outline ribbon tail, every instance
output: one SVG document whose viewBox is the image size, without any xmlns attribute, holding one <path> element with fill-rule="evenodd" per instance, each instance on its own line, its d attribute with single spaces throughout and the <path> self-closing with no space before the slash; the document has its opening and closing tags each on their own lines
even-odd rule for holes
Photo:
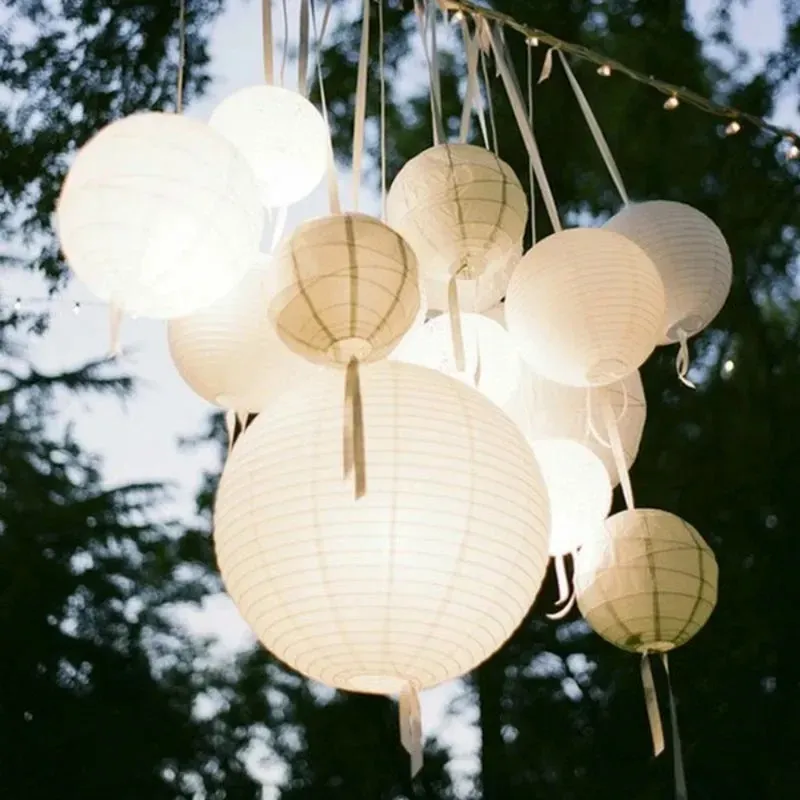
<svg viewBox="0 0 800 800">
<path fill-rule="evenodd" d="M 680 737 L 678 724 L 676 704 L 672 688 L 668 662 L 668 657 L 666 653 L 661 653 L 661 659 L 666 673 L 668 688 L 671 723 L 672 744 L 674 764 L 675 790 L 676 800 L 687 800 L 688 796 Z"/>
<path fill-rule="evenodd" d="M 123 312 L 121 308 L 112 304 L 109 313 L 109 333 L 110 337 L 109 354 L 112 358 L 116 358 L 122 354 L 121 343 L 121 337 L 120 333 L 123 316 Z"/>
<path fill-rule="evenodd" d="M 560 610 L 551 614 L 546 615 L 548 619 L 555 620 L 560 620 L 564 618 L 568 615 L 575 605 L 577 596 L 573 587 L 568 603 Z"/>
<path fill-rule="evenodd" d="M 448 286 L 448 309 L 450 322 L 454 361 L 458 372 L 464 372 L 466 368 L 465 363 L 465 354 L 458 293 L 458 272 L 450 278 Z"/>
<path fill-rule="evenodd" d="M 363 14 L 357 76 L 357 82 L 355 100 L 352 165 L 353 181 L 353 207 L 357 212 L 359 199 L 366 113 L 369 49 L 370 7 L 370 0 L 363 0 Z"/>
<path fill-rule="evenodd" d="M 407 685 L 401 693 L 399 700 L 399 719 L 401 744 L 411 757 L 411 778 L 415 777 L 421 769 L 423 764 L 423 749 L 421 719 L 421 710 L 418 693 L 411 685 Z"/>
<path fill-rule="evenodd" d="M 363 415 L 363 402 L 361 392 L 359 369 L 359 361 L 352 357 L 348 364 L 346 373 L 343 436 L 343 475 L 346 480 L 353 472 L 355 484 L 355 499 L 358 500 L 366 494 L 365 446 Z"/>
<path fill-rule="evenodd" d="M 652 670 L 649 658 L 649 653 L 643 653 L 641 663 L 641 675 L 645 698 L 646 707 L 652 738 L 655 757 L 659 756 L 665 749 L 663 728 Z"/>
<path fill-rule="evenodd" d="M 680 328 L 678 332 L 680 342 L 678 354 L 676 360 L 676 368 L 679 380 L 690 389 L 696 389 L 695 383 L 688 379 L 687 375 L 690 365 L 690 355 L 688 345 L 688 338 L 686 333 Z"/>
<path fill-rule="evenodd" d="M 607 394 L 603 401 L 602 408 L 614 460 L 618 473 L 625 501 L 628 509 L 634 509 L 634 497 L 627 465 L 616 419 Z"/>
<path fill-rule="evenodd" d="M 236 436 L 236 422 L 237 424 L 236 413 L 234 410 L 229 410 L 225 412 L 225 422 L 228 439 L 227 456 L 229 456 L 232 451 Z"/>
<path fill-rule="evenodd" d="M 599 444 L 606 448 L 611 449 L 611 444 L 600 435 L 594 423 L 592 396 L 592 389 L 587 387 L 586 402 L 586 432 L 592 436 Z"/>
<path fill-rule="evenodd" d="M 563 555 L 559 555 L 554 558 L 556 575 L 559 592 L 559 596 L 556 605 L 561 606 L 569 600 L 570 594 L 570 590 L 565 561 Z"/>
</svg>

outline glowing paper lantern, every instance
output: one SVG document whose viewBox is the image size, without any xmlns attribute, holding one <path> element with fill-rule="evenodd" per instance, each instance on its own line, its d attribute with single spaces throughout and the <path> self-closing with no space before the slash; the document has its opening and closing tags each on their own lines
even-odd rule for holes
<svg viewBox="0 0 800 800">
<path fill-rule="evenodd" d="M 597 633 L 617 647 L 638 653 L 666 652 L 685 643 L 701 629 L 710 617 L 717 600 L 718 567 L 714 554 L 695 529 L 679 517 L 664 511 L 649 509 L 636 509 L 621 512 L 609 518 L 591 539 L 586 542 L 576 556 L 574 579 L 578 605 L 586 620 Z"/>
<path fill-rule="evenodd" d="M 611 509 L 612 489 L 607 471 L 602 461 L 588 447 L 568 439 L 549 439 L 532 443 L 533 452 L 542 471 L 550 500 L 551 520 L 550 555 L 556 557 L 574 553 L 601 525 Z"/>
<path fill-rule="evenodd" d="M 263 226 L 263 215 L 253 174 L 237 150 L 203 123 L 175 114 L 148 112 L 126 117 L 105 127 L 79 151 L 63 185 L 56 213 L 60 243 L 69 266 L 95 295 L 123 311 L 136 315 L 159 318 L 182 316 L 210 304 L 232 290 L 255 259 Z"/>
<path fill-rule="evenodd" d="M 305 675 L 338 689 L 392 695 L 408 685 L 419 691 L 468 672 L 495 652 L 520 624 L 539 591 L 546 569 L 549 514 L 546 488 L 530 448 L 512 422 L 491 402 L 460 382 L 427 368 L 386 360 L 364 368 L 361 375 L 371 491 L 357 502 L 341 477 L 342 404 L 335 373 L 324 371 L 301 389 L 281 396 L 241 437 L 223 472 L 215 508 L 215 547 L 223 580 L 236 606 L 262 642 L 276 656 Z"/>
<path fill-rule="evenodd" d="M 511 168 L 490 151 L 469 144 L 441 144 L 424 151 L 406 164 L 394 180 L 387 198 L 388 223 L 404 236 L 416 253 L 424 277 L 446 282 L 453 276 L 468 281 L 490 276 L 505 267 L 522 240 L 527 220 L 528 208 L 526 194 Z M 483 310 L 464 305 L 469 310 Z"/>
<path fill-rule="evenodd" d="M 223 298 L 210 306 L 189 316 L 171 320 L 168 324 L 168 340 L 172 359 L 182 378 L 202 398 L 223 408 L 244 412 L 258 413 L 284 391 L 314 375 L 319 369 L 290 351 L 279 338 L 267 315 L 270 299 L 269 262 L 265 260 L 249 272 L 235 289 Z"/>
<path fill-rule="evenodd" d="M 502 407 L 516 391 L 521 379 L 521 361 L 505 329 L 492 319 L 478 314 L 464 314 L 460 316 L 465 349 L 465 371 L 457 370 L 453 352 L 451 321 L 449 315 L 441 315 L 431 319 L 405 339 L 391 355 L 392 359 L 425 366 L 456 378 L 475 388 L 495 403 Z"/>
<path fill-rule="evenodd" d="M 570 229 L 552 235 L 538 242 L 520 261 L 511 277 L 505 301 L 507 325 L 523 356 L 535 371 L 553 381 L 578 387 L 599 386 L 620 380 L 638 368 L 652 352 L 662 331 L 664 312 L 664 288 L 656 268 L 643 250 L 623 236 L 604 229 Z"/>
<path fill-rule="evenodd" d="M 505 330 L 505 308 L 503 303 L 500 303 L 483 312 L 483 315 L 501 325 Z M 516 346 L 512 342 L 512 346 Z"/>
<path fill-rule="evenodd" d="M 682 334 L 688 337 L 698 333 L 712 321 L 724 304 L 730 289 L 732 277 L 732 261 L 730 251 L 723 235 L 714 222 L 701 212 L 685 204 L 668 201 L 651 201 L 626 206 L 603 227 L 629 238 L 645 251 L 657 268 L 664 284 L 666 299 L 666 313 L 660 343 L 665 344 L 679 341 Z"/>
<path fill-rule="evenodd" d="M 327 169 L 329 146 L 329 132 L 321 113 L 305 98 L 296 92 L 275 86 L 259 85 L 239 90 L 225 98 L 213 111 L 208 124 L 236 146 L 250 165 L 258 181 L 263 204 L 271 208 L 291 205 L 307 197 L 321 182 Z"/>
</svg>

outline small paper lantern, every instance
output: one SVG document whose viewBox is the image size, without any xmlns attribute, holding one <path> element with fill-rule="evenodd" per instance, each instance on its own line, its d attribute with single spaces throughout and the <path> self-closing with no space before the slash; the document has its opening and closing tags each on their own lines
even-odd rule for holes
<svg viewBox="0 0 800 800">
<path fill-rule="evenodd" d="M 321 183 L 327 169 L 329 148 L 329 132 L 323 117 L 316 107 L 300 94 L 277 86 L 259 85 L 238 90 L 224 99 L 212 113 L 208 124 L 236 146 L 250 165 L 258 181 L 263 204 L 269 208 L 288 206 L 305 198 Z"/>
<path fill-rule="evenodd" d="M 493 654 L 521 623 L 540 589 L 546 569 L 549 514 L 546 488 L 530 448 L 512 422 L 495 405 L 462 383 L 427 368 L 386 360 L 361 371 L 370 492 L 358 502 L 342 478 L 342 402 L 335 373 L 326 370 L 300 390 L 283 395 L 243 433 L 225 467 L 215 506 L 215 548 L 224 583 L 238 609 L 261 641 L 276 656 L 306 676 L 338 689 L 392 695 L 409 686 L 419 691 L 468 672 Z"/>
<path fill-rule="evenodd" d="M 446 282 L 454 276 L 466 281 L 488 277 L 505 267 L 511 254 L 520 246 L 527 222 L 528 208 L 526 195 L 513 170 L 493 153 L 483 148 L 465 144 L 440 144 L 422 152 L 403 167 L 393 182 L 387 197 L 387 217 L 389 224 L 404 236 L 416 253 L 424 277 Z"/>
<path fill-rule="evenodd" d="M 269 261 L 265 259 L 251 269 L 233 291 L 212 305 L 189 316 L 171 320 L 168 324 L 168 343 L 173 362 L 184 381 L 202 398 L 220 407 L 241 412 L 258 413 L 284 391 L 316 374 L 319 369 L 290 351 L 279 338 L 267 315 L 270 300 Z"/>
<path fill-rule="evenodd" d="M 128 313 L 152 318 L 169 318 L 185 315 L 212 303 L 233 289 L 257 256 L 264 220 L 254 176 L 244 159 L 232 145 L 205 124 L 180 115 L 146 111 L 115 121 L 96 134 L 78 153 L 64 181 L 56 212 L 57 226 L 61 246 L 69 266 L 97 297 Z"/>
<path fill-rule="evenodd" d="M 556 382 L 579 387 L 599 386 L 621 380 L 639 367 L 653 351 L 663 328 L 664 307 L 664 288 L 656 268 L 642 249 L 622 235 L 603 229 L 570 229 L 551 235 L 537 243 L 520 261 L 511 277 L 505 301 L 507 326 L 522 355 L 536 372 Z"/>
<path fill-rule="evenodd" d="M 589 624 L 598 634 L 619 648 L 639 653 L 666 652 L 687 642 L 705 625 L 717 603 L 718 567 L 713 553 L 696 530 L 682 519 L 665 511 L 649 509 L 635 509 L 621 512 L 609 518 L 591 539 L 586 542 L 576 556 L 574 580 L 579 608 Z"/>
<path fill-rule="evenodd" d="M 440 315 L 430 320 L 403 341 L 391 355 L 392 359 L 425 366 L 456 378 L 475 388 L 495 403 L 502 407 L 516 391 L 521 379 L 521 361 L 505 329 L 492 319 L 478 314 L 464 314 L 460 317 L 465 351 L 465 368 L 462 372 L 457 369 L 453 351 L 451 322 L 449 315 Z"/>
<path fill-rule="evenodd" d="M 722 308 L 729 293 L 732 277 L 732 261 L 730 251 L 722 233 L 713 221 L 701 212 L 683 203 L 667 201 L 649 201 L 627 206 L 605 224 L 604 228 L 628 237 L 646 252 L 659 271 L 665 288 L 666 312 L 660 343 L 667 344 L 679 341 L 682 333 L 688 337 L 695 335 L 709 324 Z"/>
<path fill-rule="evenodd" d="M 414 323 L 418 313 L 420 301 L 416 258 L 412 250 L 399 234 L 377 219 L 362 214 L 348 213 L 316 219 L 299 226 L 275 254 L 271 270 L 275 287 L 270 314 L 279 336 L 295 352 L 314 363 L 345 366 L 354 357 L 359 363 L 380 360 L 394 348 Z"/>
<path fill-rule="evenodd" d="M 573 553 L 600 527 L 611 509 L 612 489 L 607 471 L 602 461 L 588 447 L 568 439 L 549 439 L 532 443 L 533 452 L 542 471 L 550 500 L 551 518 L 551 532 L 549 552 L 551 556 L 558 557 Z"/>
</svg>

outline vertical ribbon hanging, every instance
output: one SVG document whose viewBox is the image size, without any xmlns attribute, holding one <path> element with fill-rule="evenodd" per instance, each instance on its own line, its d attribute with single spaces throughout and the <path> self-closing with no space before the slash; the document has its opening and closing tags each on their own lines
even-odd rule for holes
<svg viewBox="0 0 800 800">
<path fill-rule="evenodd" d="M 384 51 L 385 43 L 383 0 L 377 0 L 378 6 L 379 44 L 379 71 L 380 93 L 380 129 L 379 133 L 380 143 L 380 171 L 381 193 L 381 213 L 383 222 L 387 222 L 387 159 L 386 136 L 386 92 L 385 69 L 385 55 Z"/>
<path fill-rule="evenodd" d="M 529 41 L 526 46 L 527 50 L 527 67 L 528 123 L 532 131 L 534 127 L 534 93 L 533 70 L 533 60 L 532 45 Z M 529 208 L 531 232 L 531 247 L 537 242 L 536 230 L 536 199 L 534 169 L 532 160 L 529 158 L 528 172 L 529 182 Z"/>
<path fill-rule="evenodd" d="M 353 194 L 352 201 L 354 210 L 358 210 L 360 187 L 366 112 L 367 86 L 369 51 L 370 0 L 364 0 L 363 5 L 362 35 L 360 45 L 355 105 L 353 141 Z"/>
<path fill-rule="evenodd" d="M 274 59 L 273 44 L 272 21 L 272 0 L 262 0 L 262 42 L 263 56 L 264 78 L 267 85 L 274 85 Z"/>
<path fill-rule="evenodd" d="M 486 96 L 486 100 L 488 109 L 492 136 L 493 151 L 498 158 L 499 156 L 499 146 L 493 100 L 488 70 L 486 62 L 486 54 L 481 50 L 479 56 Z"/>
<path fill-rule="evenodd" d="M 450 278 L 448 284 L 448 311 L 451 330 L 451 337 L 453 349 L 454 362 L 457 371 L 462 372 L 466 370 L 466 362 L 458 292 L 458 281 L 461 270 L 457 270 Z"/>
<path fill-rule="evenodd" d="M 366 494 L 366 478 L 365 445 L 363 414 L 363 404 L 361 390 L 358 359 L 353 356 L 348 363 L 346 372 L 343 434 L 344 476 L 345 480 L 354 472 L 355 488 L 355 498 L 358 500 Z"/>
<path fill-rule="evenodd" d="M 688 800 L 688 796 L 679 730 L 676 704 L 672 687 L 667 653 L 661 653 L 661 660 L 666 674 L 670 711 L 675 787 L 676 800 Z"/>
<path fill-rule="evenodd" d="M 653 743 L 654 755 L 658 756 L 665 750 L 663 727 L 659 708 L 657 694 L 650 659 L 651 653 L 643 652 L 641 660 L 641 676 L 644 692 L 646 708 Z"/>
<path fill-rule="evenodd" d="M 436 21 L 436 9 L 435 0 L 428 0 L 428 4 L 423 10 L 420 0 L 414 0 L 414 6 L 419 26 L 423 51 L 428 69 L 430 86 L 430 99 L 433 133 L 433 144 L 437 145 L 446 141 L 446 136 L 441 113 L 441 99 L 436 90 L 441 81 L 433 68 L 438 68 L 438 53 L 432 56 L 428 44 L 428 31 L 430 27 L 435 27 Z M 435 37 L 432 42 L 434 49 L 436 46 Z"/>
<path fill-rule="evenodd" d="M 478 77 L 478 67 L 480 48 L 477 29 L 474 36 L 470 36 L 466 20 L 462 19 L 460 24 L 466 53 L 468 76 L 459 134 L 460 142 L 467 143 L 470 133 L 471 120 L 473 111 L 477 112 L 485 149 L 490 150 L 490 144 Z"/>
<path fill-rule="evenodd" d="M 690 364 L 690 355 L 688 345 L 688 337 L 685 331 L 681 328 L 678 329 L 679 343 L 679 350 L 676 359 L 676 371 L 681 382 L 689 388 L 696 389 L 695 384 L 687 377 Z"/>
<path fill-rule="evenodd" d="M 601 407 L 605 425 L 610 445 L 619 476 L 624 498 L 628 509 L 634 509 L 634 497 L 618 426 L 618 422 L 610 402 L 607 391 L 604 391 Z"/>
<path fill-rule="evenodd" d="M 225 420 L 226 431 L 228 439 L 227 448 L 227 456 L 229 457 L 233 447 L 236 435 L 236 430 L 237 416 L 235 411 L 231 409 L 226 411 L 224 416 Z"/>
<path fill-rule="evenodd" d="M 307 81 L 309 50 L 309 26 L 310 0 L 301 0 L 300 8 L 299 29 L 298 68 L 298 93 L 305 97 L 307 94 Z"/>
<path fill-rule="evenodd" d="M 411 757 L 411 778 L 415 777 L 421 769 L 423 764 L 423 748 L 421 718 L 421 709 L 417 690 L 408 683 L 402 691 L 399 698 L 399 713 L 400 735 L 402 745 Z"/>
</svg>

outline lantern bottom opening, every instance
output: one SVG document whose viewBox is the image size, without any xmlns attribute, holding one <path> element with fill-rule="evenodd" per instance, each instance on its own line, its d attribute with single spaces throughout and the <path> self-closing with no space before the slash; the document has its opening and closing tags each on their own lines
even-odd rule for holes
<svg viewBox="0 0 800 800">
<path fill-rule="evenodd" d="M 604 385 L 615 382 L 624 378 L 632 371 L 625 362 L 615 359 L 606 359 L 597 362 L 586 371 L 586 380 L 591 385 Z"/>
<path fill-rule="evenodd" d="M 689 337 L 693 336 L 702 330 L 705 326 L 705 322 L 701 316 L 696 315 L 690 315 L 674 323 L 666 332 L 665 339 L 667 343 L 673 343 L 679 341 L 682 333 Z"/>
<path fill-rule="evenodd" d="M 409 684 L 408 680 L 395 676 L 387 675 L 361 674 L 350 677 L 347 681 L 348 686 L 352 691 L 371 694 L 392 695 L 399 695 Z"/>
<path fill-rule="evenodd" d="M 352 357 L 360 361 L 366 360 L 372 352 L 372 345 L 366 340 L 359 337 L 349 337 L 337 341 L 332 344 L 328 350 L 328 356 L 334 361 L 338 363 L 348 363 Z"/>
<path fill-rule="evenodd" d="M 668 641 L 657 641 L 653 642 L 650 642 L 645 645 L 641 645 L 636 648 L 636 652 L 641 654 L 656 653 L 665 653 L 675 648 L 675 644 Z"/>
</svg>

